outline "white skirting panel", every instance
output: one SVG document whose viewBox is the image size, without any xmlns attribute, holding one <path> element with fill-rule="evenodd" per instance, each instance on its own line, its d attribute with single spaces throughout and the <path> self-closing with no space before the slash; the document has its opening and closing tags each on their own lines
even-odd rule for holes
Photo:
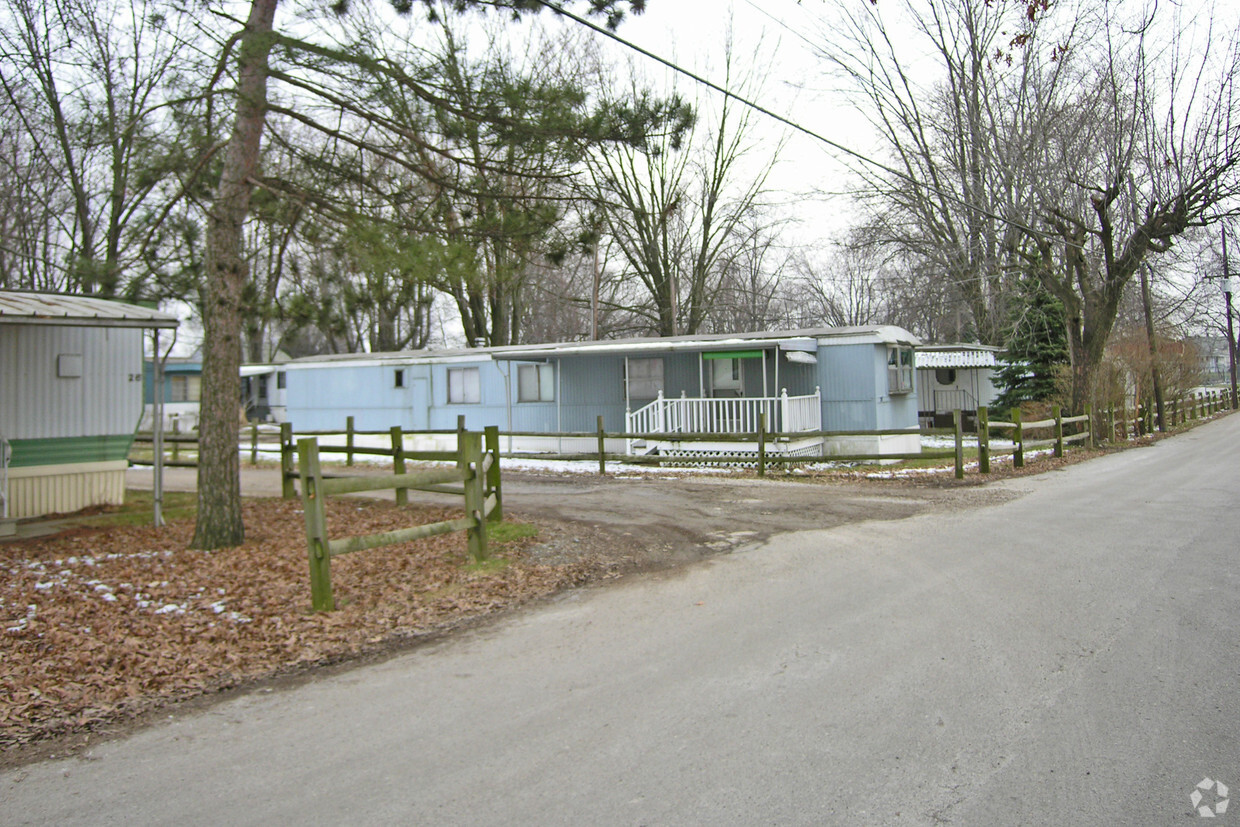
<svg viewBox="0 0 1240 827">
<path fill-rule="evenodd" d="M 70 465 L 9 468 L 9 519 L 19 519 L 59 513 L 70 513 L 95 505 L 118 505 L 124 502 L 126 461 L 86 463 Z"/>
</svg>

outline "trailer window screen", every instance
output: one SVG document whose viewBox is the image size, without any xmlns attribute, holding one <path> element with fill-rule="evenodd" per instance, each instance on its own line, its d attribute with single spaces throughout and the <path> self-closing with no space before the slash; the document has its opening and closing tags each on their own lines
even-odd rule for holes
<svg viewBox="0 0 1240 827">
<path fill-rule="evenodd" d="M 475 404 L 480 403 L 480 388 L 479 369 L 475 368 L 468 368 L 448 369 L 447 373 L 448 381 L 448 404 Z"/>
<path fill-rule="evenodd" d="M 549 364 L 542 365 L 518 365 L 518 402 L 551 402 L 555 400 L 554 385 L 554 373 L 553 366 Z"/>
<path fill-rule="evenodd" d="M 911 347 L 905 347 L 889 346 L 888 351 L 888 368 L 889 394 L 910 393 L 913 389 L 913 382 L 914 362 L 913 351 Z"/>
<path fill-rule="evenodd" d="M 628 359 L 628 394 L 630 398 L 641 399 L 655 399 L 664 388 L 664 364 L 661 358 Z"/>
</svg>

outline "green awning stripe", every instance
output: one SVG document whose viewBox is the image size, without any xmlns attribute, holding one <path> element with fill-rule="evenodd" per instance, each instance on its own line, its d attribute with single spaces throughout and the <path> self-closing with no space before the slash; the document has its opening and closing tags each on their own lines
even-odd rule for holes
<svg viewBox="0 0 1240 827">
<path fill-rule="evenodd" d="M 126 458 L 133 440 L 133 434 L 30 439 L 15 439 L 11 441 L 12 452 L 10 466 L 15 468 L 78 463 L 86 463 L 121 460 Z"/>
<path fill-rule="evenodd" d="M 708 360 L 715 359 L 762 358 L 765 352 L 761 350 L 742 350 L 740 351 L 724 351 L 704 352 L 701 357 Z"/>
</svg>

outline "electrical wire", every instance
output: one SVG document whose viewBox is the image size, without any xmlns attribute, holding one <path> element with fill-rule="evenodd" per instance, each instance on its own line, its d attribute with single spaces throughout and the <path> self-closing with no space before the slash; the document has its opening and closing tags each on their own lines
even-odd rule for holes
<svg viewBox="0 0 1240 827">
<path fill-rule="evenodd" d="M 831 139 L 783 115 L 779 114 L 626 39 L 614 32 L 566 9 L 552 0 L 535 0 L 542 6 L 618 43 L 623 46 L 747 107 L 844 154 L 919 188 L 932 192 L 966 210 L 1010 226 L 1030 235 L 1066 243 L 1072 247 L 1081 248 L 1078 244 L 1073 243 L 968 203 L 953 193 L 921 182 L 912 176 Z"/>
</svg>

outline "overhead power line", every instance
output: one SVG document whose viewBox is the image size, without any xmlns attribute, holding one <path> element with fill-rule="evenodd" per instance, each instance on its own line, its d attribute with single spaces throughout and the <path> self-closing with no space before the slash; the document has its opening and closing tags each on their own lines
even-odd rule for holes
<svg viewBox="0 0 1240 827">
<path fill-rule="evenodd" d="M 976 205 L 968 203 L 953 193 L 918 180 L 910 175 L 829 138 L 785 116 L 775 112 L 620 36 L 616 33 L 549 0 L 536 0 L 540 5 L 628 48 L 692 80 L 784 125 L 869 166 L 887 173 L 914 186 L 932 192 L 964 209 L 1018 229 L 1031 235 L 1060 241 L 1064 240 L 992 212 Z"/>
</svg>

